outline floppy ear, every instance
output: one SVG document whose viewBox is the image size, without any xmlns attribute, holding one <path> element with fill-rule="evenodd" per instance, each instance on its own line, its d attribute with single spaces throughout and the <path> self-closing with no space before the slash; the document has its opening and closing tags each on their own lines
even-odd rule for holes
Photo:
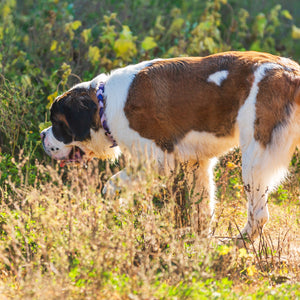
<svg viewBox="0 0 300 300">
<path fill-rule="evenodd" d="M 62 109 L 68 123 L 70 129 L 74 135 L 74 139 L 78 141 L 82 141 L 90 137 L 90 129 L 94 126 L 95 114 L 97 111 L 97 106 L 95 102 L 90 98 L 89 94 L 85 92 L 81 93 L 74 92 L 76 93 L 72 93 L 65 99 L 64 104 Z"/>
</svg>

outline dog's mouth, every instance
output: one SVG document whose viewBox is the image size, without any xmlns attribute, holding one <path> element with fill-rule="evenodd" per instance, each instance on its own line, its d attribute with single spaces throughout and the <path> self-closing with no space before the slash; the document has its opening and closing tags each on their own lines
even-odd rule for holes
<svg viewBox="0 0 300 300">
<path fill-rule="evenodd" d="M 84 154 L 85 156 L 85 152 L 80 148 L 76 146 L 73 146 L 67 158 L 63 160 L 61 160 L 60 165 L 60 167 L 64 167 L 66 163 L 80 163 L 83 159 Z"/>
</svg>

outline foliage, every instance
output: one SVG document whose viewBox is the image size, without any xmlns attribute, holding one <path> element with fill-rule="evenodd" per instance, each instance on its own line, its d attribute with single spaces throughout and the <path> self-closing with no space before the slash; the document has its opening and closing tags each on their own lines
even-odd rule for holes
<svg viewBox="0 0 300 300">
<path fill-rule="evenodd" d="M 143 192 L 127 191 L 130 207 L 119 207 L 118 202 L 102 198 L 99 191 L 108 174 L 102 174 L 104 164 L 91 165 L 86 169 L 69 168 L 61 169 L 44 154 L 38 132 L 49 125 L 49 107 L 56 96 L 82 80 L 89 80 L 96 75 L 128 64 L 155 57 L 196 56 L 231 50 L 258 50 L 286 56 L 300 61 L 300 5 L 298 0 L 282 1 L 212 0 L 203 1 L 113 0 L 45 0 L 37 1 L 1 0 L 0 5 L 0 153 L 0 266 L 1 286 L 7 295 L 22 298 L 109 298 L 139 299 L 146 298 L 197 299 L 202 297 L 221 298 L 240 298 L 245 288 L 232 293 L 233 286 L 250 284 L 258 298 L 271 297 L 275 293 L 292 298 L 299 297 L 299 285 L 291 283 L 299 282 L 299 269 L 293 260 L 282 260 L 280 255 L 287 243 L 284 239 L 275 247 L 267 235 L 258 250 L 247 249 L 247 253 L 241 253 L 234 247 L 208 246 L 207 241 L 200 241 L 192 234 L 179 235 L 175 228 L 177 207 L 170 191 L 165 191 L 153 173 L 137 181 L 148 188 Z M 239 151 L 235 150 L 220 161 L 215 175 L 219 182 L 217 194 L 225 207 L 219 204 L 217 215 L 220 221 L 216 232 L 232 236 L 239 225 L 245 221 L 245 197 L 241 180 Z M 282 210 L 299 226 L 298 186 L 299 158 L 296 152 L 291 165 L 292 176 L 287 184 L 281 186 L 272 196 L 271 205 Z M 237 215 L 236 225 L 227 220 L 230 215 Z M 273 290 L 267 287 L 286 282 Z M 75 181 L 79 176 L 83 182 Z"/>
<path fill-rule="evenodd" d="M 87 168 L 71 167 L 64 171 L 37 163 L 36 168 L 39 175 L 33 185 L 23 180 L 17 184 L 10 180 L 5 188 L 0 191 L 5 200 L 1 202 L 0 227 L 0 273 L 5 283 L 1 288 L 4 295 L 14 295 L 14 298 L 61 299 L 87 298 L 98 299 L 117 298 L 132 299 L 197 299 L 201 298 L 240 299 L 245 294 L 259 298 L 285 295 L 293 300 L 299 296 L 299 261 L 291 254 L 287 255 L 286 249 L 290 249 L 297 225 L 291 232 L 287 232 L 277 241 L 267 234 L 260 237 L 259 244 L 238 250 L 234 245 L 218 245 L 205 238 L 201 238 L 189 231 L 185 232 L 176 227 L 176 202 L 170 191 L 163 196 L 164 204 L 158 207 L 151 199 L 163 189 L 170 186 L 167 178 L 158 178 L 151 165 L 141 168 L 140 163 L 132 161 L 128 164 L 132 174 L 137 174 L 133 185 L 125 187 L 115 199 L 103 198 L 100 192 L 102 185 L 102 174 L 96 162 L 90 162 Z M 227 216 L 231 214 L 228 203 L 223 204 L 223 216 L 218 216 L 218 225 L 217 234 L 236 235 L 237 229 L 230 232 L 225 228 L 228 223 Z M 287 202 L 279 208 L 283 212 L 292 207 L 292 203 Z M 22 174 L 22 164 L 15 166 L 15 172 Z M 284 220 L 283 216 L 278 222 L 272 222 L 277 227 Z M 296 222 L 297 215 L 293 212 L 292 222 Z"/>
</svg>

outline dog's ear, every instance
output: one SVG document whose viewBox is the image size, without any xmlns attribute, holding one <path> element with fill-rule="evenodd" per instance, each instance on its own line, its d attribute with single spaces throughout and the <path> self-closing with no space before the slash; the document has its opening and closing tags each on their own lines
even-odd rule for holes
<svg viewBox="0 0 300 300">
<path fill-rule="evenodd" d="M 59 106 L 59 112 L 64 115 L 68 126 L 72 133 L 74 139 L 78 141 L 82 141 L 90 137 L 90 129 L 95 127 L 96 114 L 97 110 L 97 105 L 90 96 L 88 91 L 85 89 L 74 89 L 67 93 L 65 97 L 63 96 L 59 98 L 56 104 Z"/>
<path fill-rule="evenodd" d="M 71 130 L 75 136 L 75 140 L 81 141 L 89 137 L 90 137 L 90 130 L 93 125 L 94 116 L 97 110 L 97 106 L 92 100 L 88 99 L 79 99 L 78 101 L 74 101 L 73 105 L 69 106 L 68 104 L 65 108 L 65 113 L 67 121 Z"/>
</svg>

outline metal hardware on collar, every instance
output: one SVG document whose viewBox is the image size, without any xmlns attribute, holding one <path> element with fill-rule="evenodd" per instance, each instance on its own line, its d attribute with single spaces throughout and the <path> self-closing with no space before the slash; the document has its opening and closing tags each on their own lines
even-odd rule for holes
<svg viewBox="0 0 300 300">
<path fill-rule="evenodd" d="M 103 128 L 105 131 L 105 135 L 110 138 L 113 144 L 109 147 L 112 148 L 118 146 L 117 143 L 113 137 L 108 127 L 106 118 L 104 110 L 104 84 L 105 83 L 101 82 L 96 93 L 100 109 L 99 112 L 101 124 Z"/>
</svg>

